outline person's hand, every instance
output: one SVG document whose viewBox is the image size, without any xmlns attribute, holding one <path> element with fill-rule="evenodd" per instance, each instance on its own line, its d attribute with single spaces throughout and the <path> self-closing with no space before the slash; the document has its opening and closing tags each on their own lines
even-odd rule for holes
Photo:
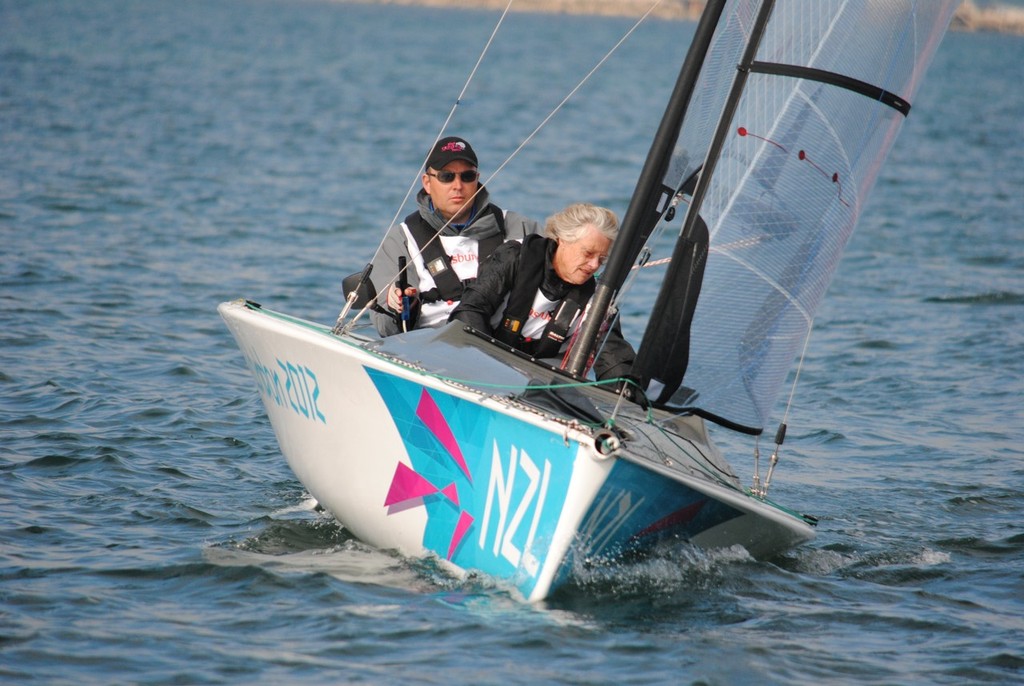
<svg viewBox="0 0 1024 686">
<path fill-rule="evenodd" d="M 387 301 L 388 308 L 395 312 L 400 313 L 403 311 L 402 302 L 402 294 L 399 288 L 395 287 L 388 290 Z M 415 305 L 414 301 L 417 295 L 417 290 L 412 287 L 405 288 L 405 296 L 410 297 L 410 310 Z"/>
</svg>

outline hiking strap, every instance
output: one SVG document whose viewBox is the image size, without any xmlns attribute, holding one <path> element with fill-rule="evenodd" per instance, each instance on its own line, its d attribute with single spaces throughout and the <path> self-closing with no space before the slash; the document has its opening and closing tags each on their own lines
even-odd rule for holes
<svg viewBox="0 0 1024 686">
<path fill-rule="evenodd" d="M 420 293 L 421 302 L 430 303 L 440 301 L 456 301 L 461 299 L 465 284 L 458 276 L 452 266 L 450 258 L 436 232 L 423 218 L 417 210 L 403 220 L 417 245 L 424 263 L 436 286 Z M 498 234 L 479 240 L 478 253 L 478 265 L 505 241 L 506 231 L 505 220 L 503 210 L 490 203 L 489 209 L 496 221 L 499 230 Z"/>
</svg>

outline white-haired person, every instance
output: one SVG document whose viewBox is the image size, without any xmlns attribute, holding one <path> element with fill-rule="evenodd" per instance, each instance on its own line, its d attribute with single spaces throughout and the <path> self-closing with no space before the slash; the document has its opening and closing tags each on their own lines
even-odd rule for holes
<svg viewBox="0 0 1024 686">
<path fill-rule="evenodd" d="M 575 203 L 546 219 L 545 235 L 530 235 L 519 241 L 511 241 L 497 248 L 488 260 L 480 265 L 476 281 L 468 285 L 458 306 L 453 310 L 450 319 L 460 321 L 514 348 L 539 358 L 553 358 L 564 352 L 596 287 L 596 273 L 604 263 L 618 231 L 618 220 L 611 210 L 587 203 Z M 635 358 L 635 351 L 623 337 L 617 321 L 594 364 L 598 380 L 627 376 Z"/>
</svg>

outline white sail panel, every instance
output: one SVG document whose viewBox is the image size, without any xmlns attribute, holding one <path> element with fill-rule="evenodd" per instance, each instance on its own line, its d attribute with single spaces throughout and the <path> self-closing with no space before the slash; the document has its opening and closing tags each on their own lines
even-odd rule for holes
<svg viewBox="0 0 1024 686">
<path fill-rule="evenodd" d="M 825 292 L 881 166 L 906 116 L 900 108 L 910 102 L 957 5 L 956 0 L 855 0 L 781 0 L 775 4 L 718 157 L 706 164 L 714 171 L 698 212 L 710 228 L 710 249 L 691 331 L 689 362 L 682 385 L 697 392 L 693 406 L 746 427 L 763 428 L 796 355 L 808 335 L 815 311 Z M 730 3 L 705 65 L 665 183 L 675 188 L 702 164 L 762 3 L 745 0 Z"/>
</svg>

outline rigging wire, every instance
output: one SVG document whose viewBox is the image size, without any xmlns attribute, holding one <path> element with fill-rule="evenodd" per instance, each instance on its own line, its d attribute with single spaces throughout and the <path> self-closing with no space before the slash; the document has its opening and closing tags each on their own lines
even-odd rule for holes
<svg viewBox="0 0 1024 686">
<path fill-rule="evenodd" d="M 492 44 L 499 30 L 510 10 L 514 0 L 509 0 L 506 6 L 498 20 L 468 76 L 461 90 L 434 140 L 418 169 L 422 170 L 425 166 L 431 150 L 443 136 L 454 116 Z M 413 194 L 420 179 L 420 172 L 417 171 L 404 197 L 390 223 L 389 227 L 395 225 L 411 195 Z M 383 244 L 383 239 L 372 258 L 376 259 Z"/>
<path fill-rule="evenodd" d="M 564 98 L 540 123 L 489 177 L 487 181 L 493 179 L 548 123 L 604 64 L 652 13 L 661 4 L 662 0 L 655 0 L 648 9 L 628 30 Z"/>
<path fill-rule="evenodd" d="M 779 459 L 779 452 L 785 437 L 789 414 L 793 403 L 797 387 L 807 351 L 813 326 L 813 318 L 809 319 L 804 342 L 798 362 L 781 422 L 775 436 L 775 446 L 769 460 L 769 465 L 763 486 L 760 482 L 760 470 L 757 460 L 758 456 L 755 448 L 754 493 L 763 499 L 767 496 L 775 469 Z"/>
<path fill-rule="evenodd" d="M 645 13 L 640 17 L 596 64 L 535 128 L 520 144 L 480 185 L 477 191 L 467 202 L 472 203 L 482 188 L 497 176 L 576 94 L 583 86 L 608 60 L 654 11 L 661 4 L 662 0 L 654 0 Z M 513 0 L 509 0 L 493 31 L 436 138 L 434 144 L 443 136 L 446 129 L 492 43 L 500 27 L 511 8 Z M 419 179 L 419 174 L 411 183 L 389 226 L 394 226 L 413 192 Z M 439 238 L 441 232 L 450 224 L 450 219 L 434 234 L 432 238 L 413 255 L 414 259 L 419 256 L 429 243 Z M 345 328 L 351 327 L 372 305 L 372 300 L 360 309 Z M 383 245 L 383 238 L 372 258 L 376 260 Z M 388 282 L 394 281 L 400 274 L 395 274 Z"/>
<path fill-rule="evenodd" d="M 447 128 L 481 65 L 511 8 L 514 0 L 509 0 L 492 31 L 441 127 L 418 169 L 422 170 L 425 166 L 431 150 L 443 136 Z M 394 226 L 397 222 L 410 198 L 413 194 L 421 177 L 418 170 L 413 178 L 388 227 Z M 375 299 L 372 299 L 359 310 L 345 329 L 350 328 L 371 306 Z M 335 326 L 335 331 L 340 333 L 342 321 L 348 312 L 349 306 L 347 302 L 345 307 L 342 311 Z M 377 259 L 383 246 L 387 233 L 386 230 L 371 259 L 371 264 Z M 387 281 L 390 283 L 399 277 L 409 267 L 407 265 Z M 441 234 L 439 230 L 431 240 L 435 239 Z M 443 225 L 441 231 L 449 224 L 450 220 Z M 475 200 L 476 194 L 469 201 Z M 417 256 L 423 252 L 421 248 Z M 364 273 L 364 280 L 368 276 Z"/>
</svg>

